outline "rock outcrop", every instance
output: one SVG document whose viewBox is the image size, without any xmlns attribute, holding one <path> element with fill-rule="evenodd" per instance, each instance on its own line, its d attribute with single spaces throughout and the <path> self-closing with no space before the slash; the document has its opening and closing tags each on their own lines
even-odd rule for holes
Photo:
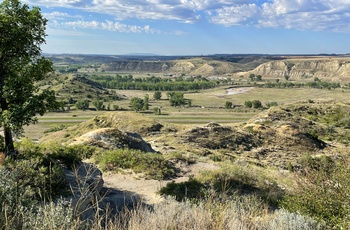
<svg viewBox="0 0 350 230">
<path fill-rule="evenodd" d="M 263 64 L 259 66 L 253 70 L 246 73 L 247 74 L 253 74 L 260 75 L 264 77 L 284 78 L 285 75 L 289 75 L 291 79 L 313 78 L 314 77 L 323 78 L 327 78 L 327 80 L 334 80 L 350 79 L 350 58 L 311 58 L 309 59 L 290 59 L 275 61 L 268 62 Z"/>
<path fill-rule="evenodd" d="M 101 197 L 101 194 L 104 182 L 102 178 L 102 173 L 95 165 L 88 163 L 81 162 L 81 164 L 76 166 L 76 168 L 69 170 L 67 169 L 65 172 L 66 178 L 70 187 L 73 196 L 66 198 L 71 200 L 71 202 L 74 212 L 74 216 L 79 218 L 83 221 L 93 221 L 97 213 L 105 209 L 106 204 Z"/>
<path fill-rule="evenodd" d="M 125 72 L 143 72 L 152 73 L 175 74 L 181 74 L 204 75 L 219 75 L 237 72 L 240 71 L 251 70 L 252 66 L 244 64 L 225 61 L 221 61 L 209 59 L 194 58 L 194 59 L 179 60 L 165 61 L 116 61 L 102 66 L 102 70 L 108 71 Z"/>
<path fill-rule="evenodd" d="M 109 64 L 103 66 L 103 68 L 107 71 L 121 71 L 150 72 L 164 72 L 168 71 L 171 67 L 175 65 L 175 63 L 174 62 L 162 61 L 116 61 Z"/>
</svg>

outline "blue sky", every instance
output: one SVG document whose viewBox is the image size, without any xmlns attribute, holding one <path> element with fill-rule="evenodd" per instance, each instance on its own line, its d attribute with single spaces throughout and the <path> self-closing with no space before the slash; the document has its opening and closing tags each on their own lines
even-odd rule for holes
<svg viewBox="0 0 350 230">
<path fill-rule="evenodd" d="M 150 53 L 161 55 L 204 55 L 221 53 L 230 54 L 289 54 L 350 53 L 350 0 L 21 0 L 27 5 L 40 7 L 44 16 L 48 19 L 46 45 L 43 46 L 43 52 L 48 53 L 112 54 Z"/>
</svg>

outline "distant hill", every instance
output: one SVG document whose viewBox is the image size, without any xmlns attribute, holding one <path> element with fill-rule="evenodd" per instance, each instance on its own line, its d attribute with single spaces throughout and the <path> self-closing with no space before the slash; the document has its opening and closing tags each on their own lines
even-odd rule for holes
<svg viewBox="0 0 350 230">
<path fill-rule="evenodd" d="M 258 66 L 256 68 L 245 73 L 238 73 L 244 75 L 249 75 L 251 74 L 260 75 L 264 77 L 285 78 L 283 77 L 287 75 L 292 79 L 312 79 L 316 77 L 320 79 L 325 79 L 329 81 L 350 81 L 350 57 L 332 57 L 326 56 L 324 57 L 294 57 L 282 60 L 269 61 Z"/>
<path fill-rule="evenodd" d="M 165 56 L 149 54 L 112 55 L 91 55 L 69 54 L 44 54 L 53 61 L 55 65 L 84 65 L 101 64 L 102 66 L 101 70 L 104 71 L 129 72 L 139 72 L 170 73 L 202 74 L 205 75 L 233 73 L 241 71 L 248 71 L 253 69 L 263 63 L 273 60 L 279 60 L 283 59 L 282 57 L 263 55 L 236 55 L 220 54 L 204 56 Z"/>
<path fill-rule="evenodd" d="M 249 55 L 219 54 L 204 56 L 165 56 L 149 54 L 111 55 L 91 55 L 69 54 L 46 54 L 47 57 L 51 58 L 56 66 L 72 66 L 70 65 L 92 66 L 98 71 L 121 72 L 126 72 L 163 73 L 201 75 L 207 76 L 228 74 L 247 75 L 252 74 L 261 75 L 264 77 L 271 77 L 282 78 L 286 75 L 290 75 L 291 79 L 310 78 L 316 77 L 321 78 L 330 78 L 337 81 L 350 78 L 350 57 L 342 55 L 313 55 L 300 56 L 296 55 L 292 56 L 282 55 L 261 55 L 255 54 Z"/>
<path fill-rule="evenodd" d="M 75 101 L 85 99 L 92 101 L 98 99 L 109 99 L 118 100 L 123 97 L 115 92 L 104 89 L 101 85 L 82 76 L 71 74 L 64 74 L 62 75 L 56 75 L 52 76 L 45 80 L 40 83 L 41 88 L 55 90 L 58 100 L 67 100 L 71 98 Z"/>
</svg>

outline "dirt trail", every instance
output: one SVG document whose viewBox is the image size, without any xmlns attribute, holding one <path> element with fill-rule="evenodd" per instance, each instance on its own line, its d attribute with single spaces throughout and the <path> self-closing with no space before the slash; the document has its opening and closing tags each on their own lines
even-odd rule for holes
<svg viewBox="0 0 350 230">
<path fill-rule="evenodd" d="M 132 203 L 134 204 L 140 201 L 144 204 L 149 205 L 155 204 L 163 201 L 163 197 L 162 197 L 157 193 L 161 187 L 163 187 L 172 180 L 159 181 L 157 180 L 141 178 L 137 175 L 133 174 L 114 173 L 112 174 L 107 174 L 103 175 L 104 187 L 107 192 L 105 198 L 109 203 L 110 201 L 112 207 L 120 207 Z M 212 163 L 197 162 L 197 163 L 189 165 L 183 166 L 181 167 L 182 175 L 173 180 L 176 182 L 183 182 L 188 180 L 191 175 L 195 175 L 199 174 L 203 170 L 215 170 L 219 168 L 218 166 Z"/>
</svg>

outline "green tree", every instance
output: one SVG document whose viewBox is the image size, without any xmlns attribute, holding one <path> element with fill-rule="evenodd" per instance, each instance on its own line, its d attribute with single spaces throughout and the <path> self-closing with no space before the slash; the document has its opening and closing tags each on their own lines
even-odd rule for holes
<svg viewBox="0 0 350 230">
<path fill-rule="evenodd" d="M 228 101 L 226 101 L 225 104 L 225 108 L 228 109 L 232 108 L 233 104 L 232 102 Z"/>
<path fill-rule="evenodd" d="M 136 97 L 135 97 L 131 99 L 130 104 L 131 108 L 137 112 L 138 111 L 142 110 L 144 105 L 144 100 L 140 98 Z"/>
<path fill-rule="evenodd" d="M 162 94 L 160 91 L 155 91 L 153 96 L 154 100 L 161 100 Z"/>
<path fill-rule="evenodd" d="M 113 105 L 113 110 L 118 110 L 119 109 L 119 105 Z"/>
<path fill-rule="evenodd" d="M 36 83 L 37 82 L 46 78 L 48 73 L 52 72 L 52 62 L 48 59 L 41 56 L 41 50 L 40 46 L 45 43 L 45 31 L 47 20 L 41 16 L 40 8 L 34 7 L 30 9 L 28 5 L 20 3 L 18 0 L 4 0 L 0 5 L 0 111 L 0 124 L 3 128 L 4 132 L 5 146 L 5 154 L 8 156 L 15 153 L 13 142 L 13 135 L 19 135 L 23 130 L 23 125 L 27 125 L 36 121 L 36 114 L 42 115 L 48 110 L 55 109 L 57 105 L 53 91 L 46 90 L 40 91 Z"/>
<path fill-rule="evenodd" d="M 186 102 L 185 101 L 184 94 L 180 92 L 170 92 L 172 93 L 168 93 L 168 95 L 171 107 L 172 106 L 178 106 L 185 105 Z"/>
<path fill-rule="evenodd" d="M 154 114 L 157 115 L 161 115 L 161 108 L 157 107 L 153 109 Z"/>
<path fill-rule="evenodd" d="M 191 99 L 187 99 L 187 101 L 188 107 L 192 107 L 192 100 Z"/>
<path fill-rule="evenodd" d="M 87 100 L 80 100 L 78 101 L 77 101 L 75 105 L 77 109 L 84 110 L 88 109 L 89 107 L 89 101 Z"/>
<path fill-rule="evenodd" d="M 98 110 L 99 111 L 104 109 L 103 101 L 99 100 L 95 100 L 94 102 L 93 100 L 93 104 L 97 111 Z"/>
<path fill-rule="evenodd" d="M 290 76 L 286 74 L 287 75 L 284 75 L 285 80 L 288 81 L 290 78 Z"/>
<path fill-rule="evenodd" d="M 251 101 L 245 101 L 244 105 L 245 105 L 246 108 L 252 108 L 253 105 Z"/>
<path fill-rule="evenodd" d="M 262 108 L 263 107 L 261 101 L 257 100 L 253 100 L 252 103 L 252 107 L 255 108 Z"/>
<path fill-rule="evenodd" d="M 278 103 L 274 101 L 272 102 L 267 102 L 266 105 L 267 108 L 270 108 L 274 106 L 278 106 Z"/>
<path fill-rule="evenodd" d="M 142 110 L 148 110 L 149 108 L 149 98 L 148 94 L 146 94 L 143 101 L 143 105 Z"/>
</svg>

